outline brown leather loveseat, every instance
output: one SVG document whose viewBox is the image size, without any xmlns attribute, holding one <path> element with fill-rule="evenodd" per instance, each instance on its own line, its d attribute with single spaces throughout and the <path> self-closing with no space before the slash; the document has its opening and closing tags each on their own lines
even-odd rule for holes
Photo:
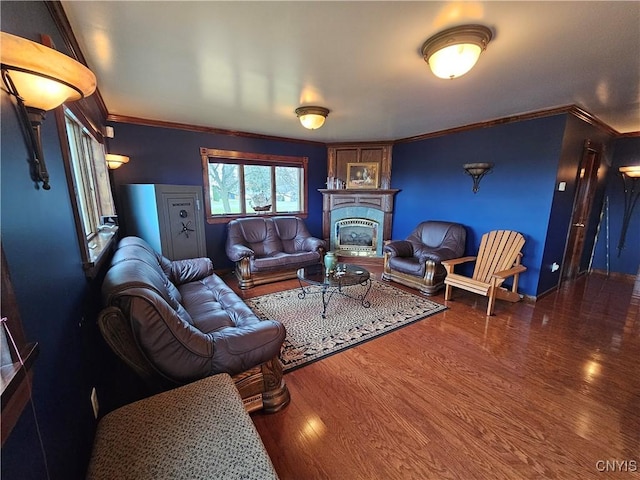
<svg viewBox="0 0 640 480">
<path fill-rule="evenodd" d="M 235 262 L 235 273 L 241 289 L 248 289 L 260 284 L 292 278 L 296 278 L 296 272 L 299 268 L 321 262 L 326 248 L 325 241 L 311 236 L 303 220 L 295 216 L 278 216 L 274 217 L 251 217 L 236 219 L 229 222 L 226 244 L 226 252 L 229 259 Z"/>
<path fill-rule="evenodd" d="M 267 411 L 277 411 L 289 402 L 289 393 L 282 377 L 282 366 L 278 357 L 286 333 L 283 325 L 279 321 L 259 319 L 230 287 L 214 273 L 211 259 L 201 258 L 172 261 L 153 250 L 145 241 L 137 237 L 125 237 L 119 243 L 103 282 L 102 289 L 104 308 L 99 317 L 99 326 L 103 336 L 114 352 L 151 385 L 161 390 L 220 373 L 232 375 L 248 410 L 263 408 Z"/>
</svg>

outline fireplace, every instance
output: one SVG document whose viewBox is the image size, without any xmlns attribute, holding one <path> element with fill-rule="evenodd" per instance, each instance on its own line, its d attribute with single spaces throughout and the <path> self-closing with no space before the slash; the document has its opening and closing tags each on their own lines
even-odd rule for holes
<svg viewBox="0 0 640 480">
<path fill-rule="evenodd" d="M 335 222 L 334 225 L 333 239 L 334 249 L 337 253 L 352 256 L 375 256 L 377 248 L 378 226 L 378 222 L 362 218 L 345 218 Z"/>
<path fill-rule="evenodd" d="M 393 197 L 399 191 L 394 189 L 320 189 L 323 196 L 323 237 L 334 251 L 343 256 L 382 257 L 382 248 L 385 240 L 390 239 L 393 210 Z"/>
</svg>

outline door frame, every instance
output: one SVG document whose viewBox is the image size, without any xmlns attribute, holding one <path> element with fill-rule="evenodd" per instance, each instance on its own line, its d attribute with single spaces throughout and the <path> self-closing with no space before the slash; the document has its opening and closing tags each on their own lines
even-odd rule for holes
<svg viewBox="0 0 640 480">
<path fill-rule="evenodd" d="M 589 269 L 581 270 L 581 260 L 584 254 L 584 245 L 588 242 L 586 236 L 589 231 L 589 220 L 592 215 L 592 210 L 595 203 L 598 186 L 598 171 L 602 164 L 604 149 L 604 145 L 600 143 L 587 139 L 584 143 L 581 156 L 577 166 L 574 198 L 566 238 L 561 270 L 558 285 L 567 280 L 572 280 L 586 273 Z M 575 228 L 583 228 L 585 237 L 582 243 L 579 254 L 572 253 L 573 245 L 572 239 L 574 238 L 573 229 Z M 587 167 L 586 161 L 591 154 L 595 155 L 594 165 L 590 172 L 591 176 L 586 176 L 584 179 L 581 173 L 581 169 Z M 586 208 L 585 221 L 582 227 L 576 225 L 577 222 L 575 218 L 578 208 Z M 588 181 L 587 189 L 582 196 L 582 205 L 580 202 L 582 181 Z M 567 277 L 568 272 L 575 267 L 578 270 L 575 276 Z"/>
</svg>

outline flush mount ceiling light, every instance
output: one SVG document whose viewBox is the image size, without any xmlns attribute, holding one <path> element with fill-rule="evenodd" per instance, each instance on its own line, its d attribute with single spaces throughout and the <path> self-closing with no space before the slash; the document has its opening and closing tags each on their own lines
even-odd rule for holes
<svg viewBox="0 0 640 480">
<path fill-rule="evenodd" d="M 105 157 L 109 169 L 114 170 L 129 162 L 130 158 L 128 156 L 115 154 L 106 154 Z"/>
<path fill-rule="evenodd" d="M 329 109 L 318 106 L 304 106 L 296 109 L 295 112 L 303 126 L 308 129 L 313 130 L 320 128 L 324 124 L 325 120 L 329 113 Z"/>
<path fill-rule="evenodd" d="M 44 45 L 16 36 L 0 31 L 0 55 L 2 78 L 9 94 L 16 98 L 18 113 L 23 124 L 23 129 L 31 149 L 32 177 L 37 182 L 42 182 L 42 189 L 50 190 L 49 177 L 43 157 L 40 133 L 40 127 L 47 111 L 55 108 L 68 101 L 74 101 L 92 94 L 96 88 L 96 77 L 88 68 L 70 57 Z"/>
<path fill-rule="evenodd" d="M 432 71 L 438 78 L 451 79 L 459 77 L 468 72 L 476 63 L 481 53 L 486 49 L 487 45 L 492 38 L 492 33 L 490 29 L 481 25 L 462 25 L 445 30 L 431 37 L 423 44 L 422 49 L 423 58 L 429 65 Z"/>
</svg>

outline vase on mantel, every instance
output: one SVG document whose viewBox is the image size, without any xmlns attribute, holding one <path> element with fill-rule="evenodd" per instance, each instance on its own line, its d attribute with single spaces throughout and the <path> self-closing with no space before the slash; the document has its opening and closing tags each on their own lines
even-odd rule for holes
<svg viewBox="0 0 640 480">
<path fill-rule="evenodd" d="M 337 264 L 337 260 L 338 260 L 337 256 L 334 251 L 329 251 L 325 253 L 324 259 L 325 271 L 327 275 L 333 273 L 335 270 Z"/>
</svg>

